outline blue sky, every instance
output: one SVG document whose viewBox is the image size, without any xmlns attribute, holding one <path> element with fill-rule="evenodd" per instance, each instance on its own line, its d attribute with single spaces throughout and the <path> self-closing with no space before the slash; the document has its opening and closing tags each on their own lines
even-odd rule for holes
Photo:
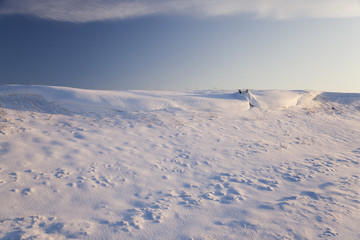
<svg viewBox="0 0 360 240">
<path fill-rule="evenodd" d="M 85 0 L 5 0 L 0 3 L 0 84 L 33 84 L 52 85 L 96 89 L 144 89 L 159 90 L 255 88 L 260 89 L 310 89 L 326 91 L 360 92 L 360 5 L 358 1 L 345 0 L 341 1 L 331 0 L 327 1 L 313 0 L 292 1 L 292 5 L 284 1 L 208 0 L 178 0 L 130 1 L 95 0 L 89 5 Z"/>
</svg>

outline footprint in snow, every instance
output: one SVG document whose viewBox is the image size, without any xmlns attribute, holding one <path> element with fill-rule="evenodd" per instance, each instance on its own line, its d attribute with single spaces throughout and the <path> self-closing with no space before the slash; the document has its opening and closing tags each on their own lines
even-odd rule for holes
<svg viewBox="0 0 360 240">
<path fill-rule="evenodd" d="M 177 204 L 182 205 L 186 207 L 190 207 L 189 208 L 198 206 L 202 205 L 201 199 L 196 197 L 196 196 L 187 192 L 183 191 L 181 191 L 178 196 L 181 199 L 179 203 Z"/>
<path fill-rule="evenodd" d="M 18 174 L 16 172 L 12 172 L 8 174 L 11 180 L 11 181 L 16 182 L 19 180 Z"/>
<path fill-rule="evenodd" d="M 75 137 L 73 138 L 81 139 L 81 140 L 85 139 L 85 136 L 78 132 L 75 132 L 73 136 Z"/>
<path fill-rule="evenodd" d="M 5 219 L 1 221 L 1 225 L 4 229 L 8 229 L 8 232 L 4 231 L 0 232 L 5 235 L 2 239 L 58 239 L 82 239 L 91 236 L 93 229 L 93 223 L 83 221 L 79 222 L 73 221 L 69 222 L 58 220 L 54 217 L 36 216 L 28 216 L 26 217 L 18 217 L 11 219 Z"/>
<path fill-rule="evenodd" d="M 58 168 L 53 172 L 55 177 L 59 179 L 61 179 L 71 174 L 70 173 L 69 171 L 68 173 L 66 169 L 65 169 Z"/>
<path fill-rule="evenodd" d="M 318 236 L 321 238 L 329 239 L 327 238 L 331 237 L 334 237 L 339 235 L 336 231 L 328 227 L 328 228 L 325 229 L 323 233 Z"/>
<path fill-rule="evenodd" d="M 258 209 L 267 210 L 275 210 L 275 208 L 270 204 L 262 204 L 258 206 Z"/>
<path fill-rule="evenodd" d="M 102 176 L 103 175 L 98 175 L 100 176 L 93 175 L 92 177 L 91 175 L 91 180 L 97 185 L 99 185 L 103 187 L 107 187 L 114 186 L 114 184 L 112 182 L 111 178 Z"/>
<path fill-rule="evenodd" d="M 166 207 L 164 208 L 161 204 L 157 203 L 145 204 L 147 203 L 136 203 L 135 205 L 142 207 L 137 207 L 130 209 L 128 209 L 122 213 L 122 219 L 115 222 L 111 222 L 107 220 L 100 220 L 98 223 L 108 225 L 108 227 L 112 228 L 115 233 L 119 229 L 125 232 L 131 232 L 132 230 L 143 229 L 147 223 L 161 223 L 165 215 L 164 209 L 168 209 Z"/>
<path fill-rule="evenodd" d="M 220 173 L 220 174 L 209 179 L 214 180 L 218 183 L 213 183 L 208 186 L 208 187 L 211 191 L 208 192 L 201 195 L 201 199 L 211 200 L 219 202 L 223 204 L 230 204 L 244 199 L 243 195 L 241 194 L 241 190 L 235 186 L 237 184 L 241 182 L 236 179 L 234 181 L 234 176 L 228 173 Z"/>
<path fill-rule="evenodd" d="M 325 182 L 327 183 L 320 184 L 318 187 L 323 190 L 335 185 L 334 183 L 330 182 Z"/>
<path fill-rule="evenodd" d="M 31 193 L 35 191 L 31 188 L 24 188 L 21 192 L 22 195 L 25 196 L 29 195 Z"/>
<path fill-rule="evenodd" d="M 310 191 L 303 191 L 299 194 L 302 196 L 306 196 L 309 197 L 314 200 L 319 200 L 321 198 L 320 195 L 314 192 Z"/>
</svg>

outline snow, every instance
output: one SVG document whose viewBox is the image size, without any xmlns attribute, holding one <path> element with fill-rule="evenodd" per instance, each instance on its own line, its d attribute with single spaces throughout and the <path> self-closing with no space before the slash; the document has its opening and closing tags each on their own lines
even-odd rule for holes
<svg viewBox="0 0 360 240">
<path fill-rule="evenodd" d="M 251 90 L 240 94 L 236 91 L 103 91 L 44 86 L 3 85 L 0 89 L 0 239 L 7 239 L 360 239 L 360 174 L 359 170 L 360 152 L 360 94 L 307 91 L 289 91 Z"/>
</svg>

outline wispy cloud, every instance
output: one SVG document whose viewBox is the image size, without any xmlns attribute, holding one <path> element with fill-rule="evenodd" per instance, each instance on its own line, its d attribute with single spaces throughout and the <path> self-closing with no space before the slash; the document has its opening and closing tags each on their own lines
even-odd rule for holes
<svg viewBox="0 0 360 240">
<path fill-rule="evenodd" d="M 250 14 L 257 18 L 283 19 L 300 18 L 343 18 L 360 17 L 360 0 L 4 0 L 0 1 L 0 14 L 22 14 L 35 16 L 41 18 L 59 21 L 76 22 L 85 22 L 133 18 L 151 15 L 161 14 L 192 15 L 204 17 L 208 17 L 226 15 L 231 15 Z"/>
</svg>

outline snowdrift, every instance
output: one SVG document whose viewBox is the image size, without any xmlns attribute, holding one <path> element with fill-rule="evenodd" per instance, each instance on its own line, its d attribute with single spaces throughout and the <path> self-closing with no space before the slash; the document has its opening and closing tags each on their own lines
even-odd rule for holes
<svg viewBox="0 0 360 240">
<path fill-rule="evenodd" d="M 60 87 L 8 85 L 0 88 L 0 239 L 179 239 L 183 240 L 236 239 L 360 239 L 360 94 L 307 91 L 243 90 L 241 94 L 237 90 L 225 91 L 99 91 Z"/>
<path fill-rule="evenodd" d="M 1 104 L 9 108 L 26 109 L 34 108 L 43 111 L 54 112 L 55 106 L 59 106 L 71 111 L 85 110 L 86 108 L 109 109 L 120 111 L 147 111 L 173 109 L 190 109 L 204 111 L 212 111 L 235 110 L 237 111 L 248 110 L 252 107 L 275 110 L 296 107 L 305 107 L 309 108 L 317 106 L 321 103 L 333 103 L 359 106 L 360 98 L 360 94 L 352 93 L 328 93 L 312 91 L 258 90 L 252 90 L 247 93 L 244 90 L 241 95 L 236 91 L 161 91 L 110 91 L 88 90 L 63 87 L 38 86 L 6 85 L 0 87 Z"/>
</svg>

